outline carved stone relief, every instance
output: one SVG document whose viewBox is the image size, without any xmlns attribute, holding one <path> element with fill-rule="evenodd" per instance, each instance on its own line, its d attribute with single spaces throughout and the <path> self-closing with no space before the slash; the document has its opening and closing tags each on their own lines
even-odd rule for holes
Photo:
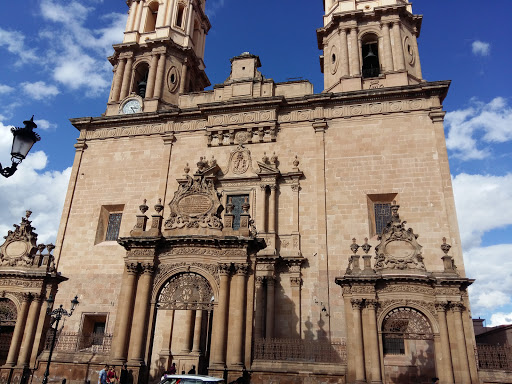
<svg viewBox="0 0 512 384">
<path fill-rule="evenodd" d="M 5 326 L 14 326 L 16 322 L 17 318 L 17 313 L 16 306 L 11 300 L 5 299 L 0 299 L 0 325 Z"/>
<path fill-rule="evenodd" d="M 162 289 L 158 298 L 159 309 L 173 309 L 177 310 L 192 309 L 204 309 L 209 310 L 213 309 L 214 298 L 212 289 L 206 279 L 200 275 L 195 273 L 181 273 L 171 278 Z"/>
</svg>

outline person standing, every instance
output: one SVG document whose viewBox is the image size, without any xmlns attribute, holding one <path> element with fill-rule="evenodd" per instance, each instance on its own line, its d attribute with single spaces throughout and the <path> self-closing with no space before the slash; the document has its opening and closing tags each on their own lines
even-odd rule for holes
<svg viewBox="0 0 512 384">
<path fill-rule="evenodd" d="M 188 374 L 196 374 L 196 372 L 195 365 L 192 365 L 192 367 L 188 372 Z"/>
<path fill-rule="evenodd" d="M 106 364 L 103 369 L 99 372 L 98 384 L 107 384 L 107 372 L 109 368 L 108 364 L 107 366 Z"/>
<path fill-rule="evenodd" d="M 126 363 L 124 363 L 121 369 L 120 374 L 119 380 L 119 384 L 129 384 L 129 374 Z"/>
<path fill-rule="evenodd" d="M 432 383 L 435 384 L 439 384 L 439 378 L 435 377 L 433 378 L 432 379 Z"/>
<path fill-rule="evenodd" d="M 176 367 L 176 363 L 173 362 L 170 368 L 169 369 L 169 374 L 173 375 L 176 374 L 177 371 Z"/>
<path fill-rule="evenodd" d="M 116 383 L 117 381 L 117 375 L 115 370 L 115 366 L 111 366 L 107 373 L 107 381 L 109 384 L 112 383 Z"/>
</svg>

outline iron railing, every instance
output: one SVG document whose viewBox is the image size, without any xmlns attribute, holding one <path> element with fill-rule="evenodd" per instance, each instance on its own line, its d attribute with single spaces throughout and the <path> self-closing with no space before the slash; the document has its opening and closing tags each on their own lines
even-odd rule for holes
<svg viewBox="0 0 512 384">
<path fill-rule="evenodd" d="M 478 365 L 479 369 L 496 370 L 512 370 L 512 346 L 506 345 L 485 345 L 481 344 L 476 347 L 477 353 Z"/>
<path fill-rule="evenodd" d="M 281 361 L 314 362 L 332 363 L 346 363 L 347 358 L 346 345 L 345 340 L 339 343 L 335 343 L 297 339 L 281 339 L 274 338 L 270 339 L 259 339 L 255 341 L 254 348 L 254 360 Z"/>
<path fill-rule="evenodd" d="M 55 342 L 54 351 L 59 352 L 90 352 L 100 354 L 106 354 L 110 353 L 112 340 L 112 334 L 95 333 L 86 335 L 70 332 L 59 332 Z M 49 350 L 52 340 L 53 332 L 50 330 L 47 335 L 45 343 L 45 350 Z"/>
</svg>

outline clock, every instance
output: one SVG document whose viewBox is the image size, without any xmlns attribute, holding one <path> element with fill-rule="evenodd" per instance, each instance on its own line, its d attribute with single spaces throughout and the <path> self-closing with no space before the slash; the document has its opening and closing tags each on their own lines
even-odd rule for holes
<svg viewBox="0 0 512 384">
<path fill-rule="evenodd" d="M 142 111 L 142 101 L 137 98 L 132 97 L 127 99 L 122 103 L 120 110 L 120 114 L 128 114 L 141 113 Z"/>
</svg>

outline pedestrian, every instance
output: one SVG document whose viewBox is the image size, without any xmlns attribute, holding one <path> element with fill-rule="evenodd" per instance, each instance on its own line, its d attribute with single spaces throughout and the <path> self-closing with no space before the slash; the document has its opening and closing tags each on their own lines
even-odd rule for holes
<svg viewBox="0 0 512 384">
<path fill-rule="evenodd" d="M 433 378 L 432 379 L 432 383 L 435 384 L 439 384 L 439 378 L 435 377 Z"/>
<path fill-rule="evenodd" d="M 105 365 L 103 369 L 99 372 L 98 384 L 107 384 L 107 371 L 109 370 L 109 366 L 107 365 Z"/>
<path fill-rule="evenodd" d="M 192 367 L 188 372 L 188 374 L 196 374 L 196 372 L 195 365 L 192 365 Z"/>
<path fill-rule="evenodd" d="M 173 362 L 170 368 L 169 369 L 168 373 L 172 375 L 176 374 L 177 370 L 176 367 L 176 363 Z"/>
<path fill-rule="evenodd" d="M 128 384 L 129 380 L 129 374 L 126 363 L 124 363 L 121 369 L 120 374 L 119 380 L 119 384 Z"/>
<path fill-rule="evenodd" d="M 107 382 L 110 383 L 116 383 L 117 381 L 117 375 L 115 370 L 115 366 L 111 366 L 107 373 Z"/>
</svg>

